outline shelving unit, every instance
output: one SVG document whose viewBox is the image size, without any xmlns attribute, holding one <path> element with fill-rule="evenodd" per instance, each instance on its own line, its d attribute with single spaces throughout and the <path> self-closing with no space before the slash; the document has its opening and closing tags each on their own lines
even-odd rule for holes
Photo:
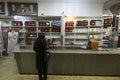
<svg viewBox="0 0 120 80">
<path fill-rule="evenodd" d="M 96 39 L 99 43 L 101 46 L 103 35 L 103 18 L 98 18 L 90 21 L 89 31 L 89 35 L 91 39 L 92 37 Z M 90 22 L 93 21 L 95 22 Z"/>
<path fill-rule="evenodd" d="M 103 22 L 104 20 L 103 25 L 103 45 L 102 46 L 106 49 L 103 49 L 103 51 L 105 50 L 109 50 L 106 48 L 110 47 L 110 36 L 112 32 L 113 27 L 112 29 L 113 17 L 111 16 L 104 16 L 104 18 Z"/>
<path fill-rule="evenodd" d="M 27 46 L 29 46 L 33 45 L 35 39 L 36 39 L 38 35 L 37 32 L 38 34 L 37 29 L 37 19 L 31 19 L 29 20 L 25 20 L 24 23 L 25 37 L 25 42 Z"/>
<path fill-rule="evenodd" d="M 1 19 L 3 24 L 2 29 L 4 34 L 5 32 L 4 37 L 4 39 L 6 42 L 7 30 L 11 28 L 14 29 L 18 29 L 19 31 L 19 37 L 18 41 L 21 47 L 32 46 L 34 42 L 34 41 L 38 36 L 39 33 L 44 33 L 46 37 L 46 39 L 50 39 L 51 41 L 53 38 L 54 42 L 53 45 L 57 47 L 57 46 L 61 46 L 61 17 L 59 16 L 50 16 L 42 17 L 44 16 L 36 17 L 31 17 L 21 16 L 17 16 L 19 17 L 14 18 L 16 17 L 4 17 L 0 19 L 0 21 Z"/>
<path fill-rule="evenodd" d="M 42 32 L 43 33 L 46 35 L 46 39 L 54 40 L 53 45 L 50 46 L 55 47 L 60 47 L 62 45 L 61 42 L 61 17 L 59 16 L 49 16 L 47 17 L 39 17 L 38 22 L 38 34 Z"/>
<path fill-rule="evenodd" d="M 3 22 L 3 28 L 2 26 L 3 33 L 7 34 L 6 33 L 9 28 L 19 29 L 19 41 L 18 41 L 21 47 L 32 46 L 34 42 L 34 41 L 38 36 L 39 33 L 44 33 L 46 37 L 46 39 L 54 40 L 54 41 L 53 45 L 50 46 L 55 47 L 79 47 L 83 46 L 86 47 L 87 43 L 89 38 L 93 37 L 99 41 L 100 42 L 102 41 L 103 33 L 103 17 L 82 17 L 76 16 L 72 18 L 74 19 L 69 19 L 68 17 L 56 16 L 48 16 L 44 17 L 42 16 L 36 17 L 32 17 L 20 16 L 19 18 L 18 16 L 16 20 L 14 17 L 10 17 L 2 19 L 1 17 L 1 19 Z M 4 38 L 5 40 L 5 36 L 6 36 L 5 34 Z"/>
<path fill-rule="evenodd" d="M 72 31 L 68 32 L 65 32 L 65 38 L 64 36 L 65 40 L 65 46 L 70 46 L 77 45 L 75 46 L 80 45 L 86 44 L 86 43 L 88 39 L 88 27 L 78 27 L 74 26 L 73 28 L 72 26 Z M 66 30 L 68 27 L 66 28 L 65 26 Z M 71 28 L 71 27 L 70 26 L 70 28 Z"/>
<path fill-rule="evenodd" d="M 76 16 L 74 17 L 69 18 L 71 17 L 65 17 L 64 22 L 65 31 L 64 38 L 64 47 L 79 47 L 83 46 L 86 47 L 87 43 L 89 38 L 93 38 L 93 37 L 99 41 L 100 42 L 102 41 L 103 33 L 103 18 L 101 17 L 81 17 L 77 16 L 76 18 Z"/>
</svg>

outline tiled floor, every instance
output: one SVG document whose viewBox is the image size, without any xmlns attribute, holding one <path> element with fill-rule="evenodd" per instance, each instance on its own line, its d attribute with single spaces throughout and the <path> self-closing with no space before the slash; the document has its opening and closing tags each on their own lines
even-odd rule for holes
<svg viewBox="0 0 120 80">
<path fill-rule="evenodd" d="M 14 59 L 10 59 L 7 57 L 4 57 L 0 58 L 0 80 L 38 80 L 38 76 L 37 75 L 33 75 L 29 74 L 30 75 L 24 74 L 19 74 L 17 68 L 16 61 Z M 113 76 L 115 77 L 111 76 L 73 76 L 63 75 L 65 76 L 61 75 L 48 75 L 48 80 L 120 80 L 120 75 L 119 77 L 117 76 L 118 77 Z"/>
</svg>

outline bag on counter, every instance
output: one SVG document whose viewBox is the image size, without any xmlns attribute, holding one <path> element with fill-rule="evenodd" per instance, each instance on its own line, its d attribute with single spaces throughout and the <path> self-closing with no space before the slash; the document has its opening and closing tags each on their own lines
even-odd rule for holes
<svg viewBox="0 0 120 80">
<path fill-rule="evenodd" d="M 48 62 L 50 58 L 50 52 L 48 51 L 47 50 L 44 54 L 44 60 Z"/>
</svg>

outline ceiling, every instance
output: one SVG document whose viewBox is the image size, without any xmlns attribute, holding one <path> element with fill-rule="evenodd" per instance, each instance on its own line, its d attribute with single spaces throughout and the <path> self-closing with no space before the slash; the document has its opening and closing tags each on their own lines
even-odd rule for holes
<svg viewBox="0 0 120 80">
<path fill-rule="evenodd" d="M 106 9 L 111 7 L 112 6 L 118 3 L 120 3 L 120 0 L 108 0 L 110 1 L 106 1 L 104 4 L 104 8 L 106 8 Z"/>
<path fill-rule="evenodd" d="M 85 2 L 85 3 L 105 3 L 106 1 L 108 1 L 108 0 L 20 0 L 18 1 L 18 0 L 3 0 L 3 1 L 8 1 L 8 2 L 73 2 L 73 3 L 80 3 L 81 2 L 83 3 Z M 0 0 L 1 2 L 2 0 Z M 110 1 L 110 0 L 109 0 Z"/>
</svg>

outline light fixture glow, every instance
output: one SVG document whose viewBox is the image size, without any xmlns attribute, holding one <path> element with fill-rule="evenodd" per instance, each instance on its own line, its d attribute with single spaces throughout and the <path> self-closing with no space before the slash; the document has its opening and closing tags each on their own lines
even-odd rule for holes
<svg viewBox="0 0 120 80">
<path fill-rule="evenodd" d="M 18 19 L 20 17 L 18 16 L 14 16 L 14 19 Z"/>
</svg>

